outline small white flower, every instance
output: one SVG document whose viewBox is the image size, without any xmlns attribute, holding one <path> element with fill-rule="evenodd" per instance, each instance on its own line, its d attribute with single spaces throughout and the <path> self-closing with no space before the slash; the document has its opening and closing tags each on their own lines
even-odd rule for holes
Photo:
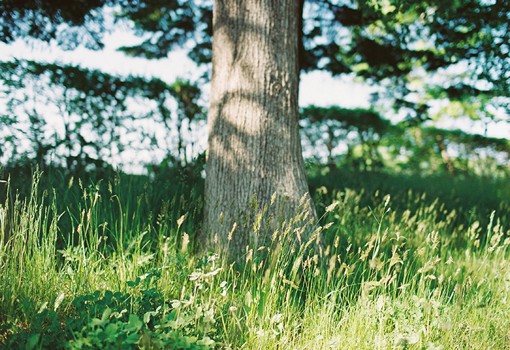
<svg viewBox="0 0 510 350">
<path fill-rule="evenodd" d="M 270 321 L 272 324 L 275 323 L 280 323 L 282 319 L 283 315 L 281 313 L 277 313 L 279 314 L 276 314 L 272 317 Z"/>
</svg>

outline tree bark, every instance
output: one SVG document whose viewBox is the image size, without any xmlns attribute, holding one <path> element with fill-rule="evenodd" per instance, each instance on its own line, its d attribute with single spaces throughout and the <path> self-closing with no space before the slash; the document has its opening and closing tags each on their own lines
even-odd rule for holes
<svg viewBox="0 0 510 350">
<path fill-rule="evenodd" d="M 436 135 L 436 139 L 440 152 L 441 158 L 445 167 L 448 172 L 448 173 L 452 174 L 455 172 L 455 168 L 453 163 L 451 159 L 448 154 L 446 146 L 444 142 L 444 139 L 440 134 Z"/>
<path fill-rule="evenodd" d="M 298 125 L 299 47 L 299 23 L 301 15 L 299 1 L 291 0 L 215 0 L 213 16 L 213 65 L 210 107 L 208 117 L 208 148 L 206 168 L 204 225 L 199 243 L 209 249 L 228 248 L 230 254 L 240 257 L 248 245 L 268 245 L 276 224 L 297 214 L 298 207 L 315 218 L 315 211 L 309 195 L 304 169 Z M 266 230 L 254 228 L 257 213 L 265 210 L 264 219 Z M 236 227 L 234 234 L 229 235 L 235 223 Z"/>
</svg>

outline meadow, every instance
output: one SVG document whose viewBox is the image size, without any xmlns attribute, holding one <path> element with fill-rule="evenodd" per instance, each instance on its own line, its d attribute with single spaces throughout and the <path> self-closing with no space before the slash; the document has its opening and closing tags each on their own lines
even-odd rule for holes
<svg viewBox="0 0 510 350">
<path fill-rule="evenodd" d="M 503 180 L 470 177 L 399 175 L 380 173 L 359 173 L 309 168 L 310 185 L 321 220 L 314 224 L 312 239 L 289 245 L 306 230 L 286 222 L 274 236 L 271 246 L 247 250 L 242 264 L 229 263 L 219 254 L 193 254 L 194 235 L 200 229 L 203 185 L 200 178 L 171 172 L 152 177 L 114 174 L 104 177 L 69 177 L 56 170 L 13 172 L 0 186 L 0 348 L 7 349 L 447 349 L 510 349 L 510 184 Z M 320 235 L 324 245 L 314 247 Z"/>
</svg>

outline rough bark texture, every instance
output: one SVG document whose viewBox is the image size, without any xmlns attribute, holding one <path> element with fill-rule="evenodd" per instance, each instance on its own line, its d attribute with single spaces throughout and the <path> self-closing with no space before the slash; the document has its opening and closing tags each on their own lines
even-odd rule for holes
<svg viewBox="0 0 510 350">
<path fill-rule="evenodd" d="M 214 5 L 213 22 L 214 37 L 213 44 L 213 67 L 210 108 L 208 118 L 208 151 L 206 169 L 204 229 L 200 240 L 209 248 L 217 248 L 213 245 L 227 246 L 233 255 L 241 255 L 249 244 L 267 244 L 272 232 L 262 230 L 256 234 L 253 228 L 256 212 L 265 206 L 269 209 L 263 217 L 274 222 L 296 215 L 300 200 L 304 198 L 304 208 L 314 215 L 313 205 L 309 197 L 304 170 L 298 125 L 299 41 L 300 2 L 293 0 L 217 0 Z M 227 238 L 235 222 L 237 226 L 232 238 Z"/>
</svg>

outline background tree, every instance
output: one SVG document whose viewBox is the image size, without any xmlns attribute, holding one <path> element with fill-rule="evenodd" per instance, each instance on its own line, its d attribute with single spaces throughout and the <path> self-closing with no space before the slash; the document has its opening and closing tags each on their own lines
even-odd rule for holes
<svg viewBox="0 0 510 350">
<path fill-rule="evenodd" d="M 358 109 L 347 109 L 335 106 L 327 107 L 308 106 L 301 111 L 301 129 L 307 154 L 319 167 L 325 162 L 331 170 L 337 167 L 360 170 L 381 171 L 421 174 L 431 174 L 445 172 L 459 174 L 497 177 L 507 175 L 510 171 L 508 158 L 510 154 L 509 140 L 488 137 L 459 130 L 448 130 L 405 121 L 393 125 L 372 110 Z"/>
<path fill-rule="evenodd" d="M 346 152 L 344 165 L 353 166 L 359 170 L 376 170 L 381 168 L 383 161 L 378 148 L 381 139 L 391 126 L 390 122 L 382 118 L 376 111 L 358 108 L 354 109 L 347 109 L 335 106 L 327 107 L 308 106 L 302 110 L 302 132 L 315 149 L 319 157 L 323 152 L 317 148 L 319 143 L 323 143 L 327 152 L 327 164 L 332 168 L 336 167 L 337 156 L 336 149 L 342 143 L 347 150 Z"/>
<path fill-rule="evenodd" d="M 11 165 L 24 159 L 33 159 L 42 167 L 49 165 L 65 166 L 68 171 L 78 173 L 88 168 L 99 169 L 110 169 L 114 160 L 140 148 L 146 148 L 152 143 L 162 152 L 183 154 L 186 147 L 183 123 L 187 121 L 187 128 L 190 133 L 192 120 L 201 118 L 200 91 L 192 82 L 178 81 L 170 85 L 158 79 L 148 79 L 134 76 L 118 77 L 99 71 L 61 64 L 50 64 L 31 61 L 0 62 L 0 79 L 4 86 L 3 93 L 6 109 L 1 121 L 5 126 L 2 131 L 4 157 L 8 158 Z M 137 105 L 145 106 L 144 110 L 136 109 Z"/>
</svg>

